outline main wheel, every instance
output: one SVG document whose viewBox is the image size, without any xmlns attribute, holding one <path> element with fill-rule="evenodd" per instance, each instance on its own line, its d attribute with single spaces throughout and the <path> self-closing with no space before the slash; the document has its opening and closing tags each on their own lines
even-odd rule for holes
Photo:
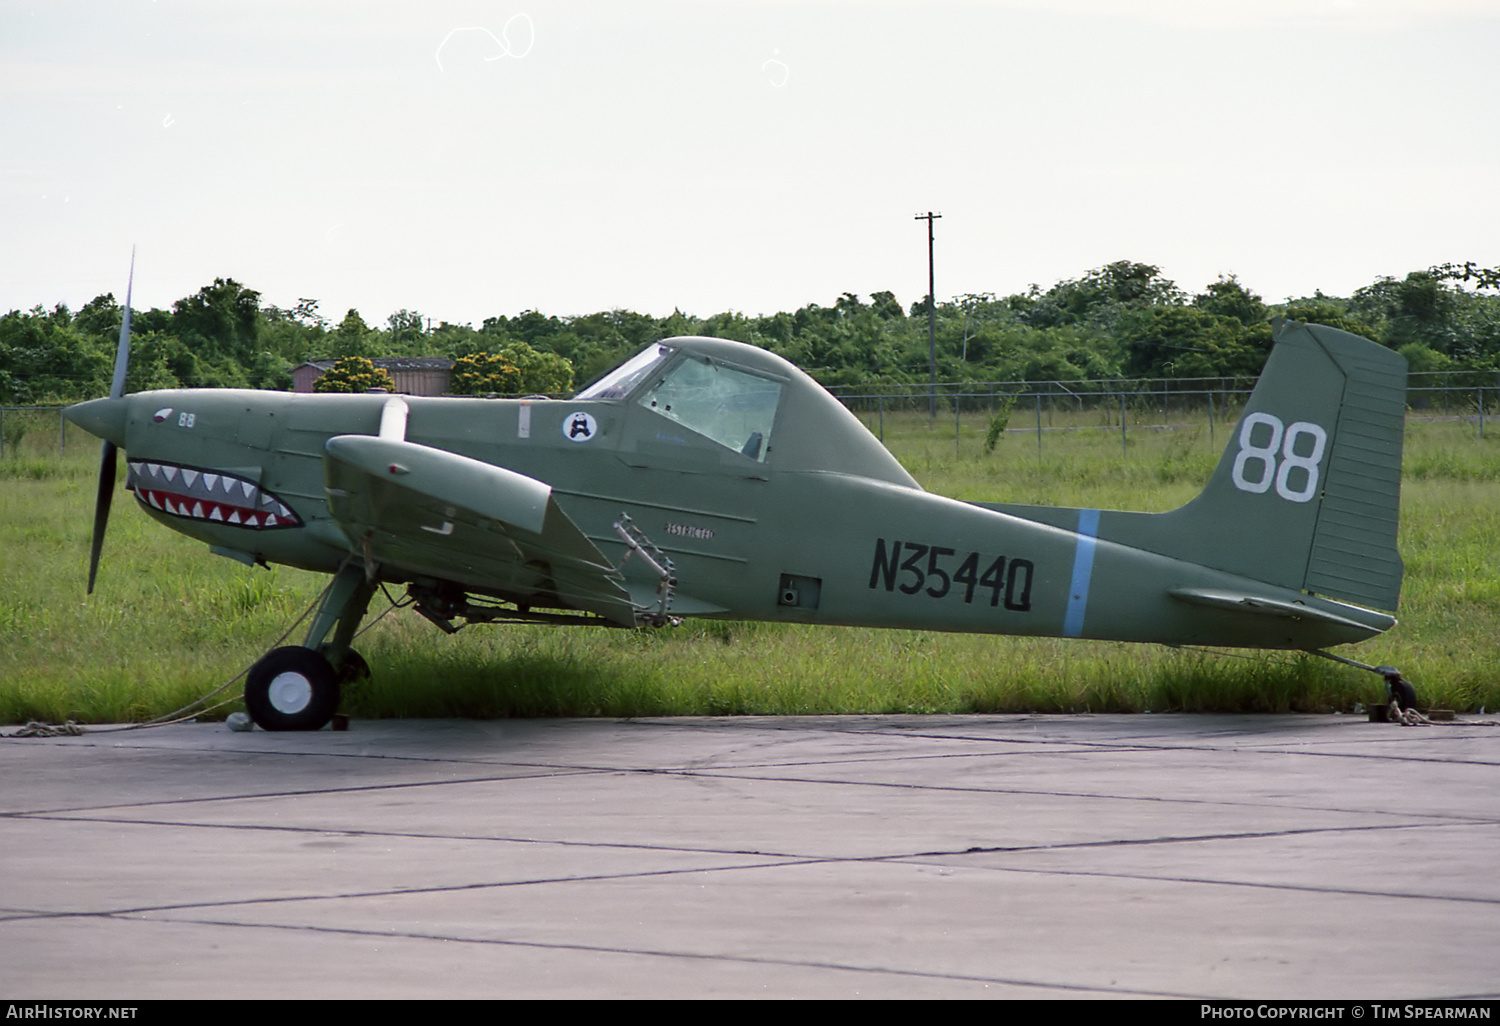
<svg viewBox="0 0 1500 1026">
<path fill-rule="evenodd" d="M 339 697 L 339 680 L 327 659 L 317 652 L 300 646 L 288 646 L 273 650 L 256 663 L 248 673 L 244 693 L 246 708 L 254 722 L 263 729 L 270 731 L 319 730 L 329 722 L 337 708 Z"/>
</svg>

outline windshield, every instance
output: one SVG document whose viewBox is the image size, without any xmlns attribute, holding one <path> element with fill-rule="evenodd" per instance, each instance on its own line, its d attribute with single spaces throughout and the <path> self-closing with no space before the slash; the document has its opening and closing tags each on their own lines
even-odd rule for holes
<svg viewBox="0 0 1500 1026">
<path fill-rule="evenodd" d="M 676 351 L 674 347 L 653 343 L 578 393 L 574 399 L 619 399 L 627 396 L 661 363 L 670 358 Z"/>
<path fill-rule="evenodd" d="M 638 403 L 749 458 L 763 462 L 769 449 L 770 437 L 782 385 L 773 380 L 693 356 L 679 362 L 640 395 Z"/>
</svg>

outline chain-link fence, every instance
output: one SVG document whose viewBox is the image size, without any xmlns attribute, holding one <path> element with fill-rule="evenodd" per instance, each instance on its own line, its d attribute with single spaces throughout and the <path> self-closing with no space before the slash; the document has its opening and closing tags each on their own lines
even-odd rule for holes
<svg viewBox="0 0 1500 1026">
<path fill-rule="evenodd" d="M 1123 447 L 1132 428 L 1207 427 L 1210 439 L 1227 424 L 1233 423 L 1254 387 L 1256 378 L 1206 378 L 1202 379 L 1103 379 L 1076 381 L 925 383 L 837 386 L 829 390 L 883 439 L 887 417 L 907 420 L 918 413 L 951 424 L 956 439 L 967 429 L 980 430 L 998 420 L 1008 432 L 1035 432 L 1039 442 L 1049 431 L 1090 429 L 1120 432 Z M 1500 413 L 1500 372 L 1427 372 L 1408 375 L 1408 407 L 1414 417 L 1472 419 L 1482 439 Z"/>
<path fill-rule="evenodd" d="M 940 382 L 934 387 L 926 383 L 868 383 L 830 387 L 830 391 L 884 440 L 885 418 L 921 414 L 953 424 L 955 439 L 966 430 L 985 430 L 1000 414 L 1007 430 L 1035 432 L 1039 442 L 1050 431 L 1088 429 L 1120 432 L 1123 444 L 1132 428 L 1208 427 L 1211 442 L 1218 431 L 1234 421 L 1255 384 L 1255 378 L 1133 379 L 1023 382 Z M 1500 372 L 1484 371 L 1411 373 L 1408 378 L 1408 407 L 1412 417 L 1472 419 L 1481 437 L 1500 428 Z M 60 406 L 0 407 L 0 456 L 66 452 L 70 446 L 92 443 L 95 439 L 67 421 Z"/>
<path fill-rule="evenodd" d="M 38 454 L 66 452 L 68 447 L 93 438 L 67 421 L 62 414 L 64 407 L 47 406 L 43 407 L 0 407 L 0 457 L 15 456 L 24 451 Z"/>
</svg>

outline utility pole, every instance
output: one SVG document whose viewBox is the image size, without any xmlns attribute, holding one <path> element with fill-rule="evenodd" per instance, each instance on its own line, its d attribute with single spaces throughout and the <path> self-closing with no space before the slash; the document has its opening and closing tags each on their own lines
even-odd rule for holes
<svg viewBox="0 0 1500 1026">
<path fill-rule="evenodd" d="M 933 254 L 934 242 L 933 221 L 943 215 L 930 212 L 916 215 L 914 219 L 928 221 L 929 231 L 928 247 L 929 251 L 929 341 L 930 375 L 929 411 L 930 419 L 935 419 L 936 407 L 935 332 L 935 298 Z"/>
</svg>

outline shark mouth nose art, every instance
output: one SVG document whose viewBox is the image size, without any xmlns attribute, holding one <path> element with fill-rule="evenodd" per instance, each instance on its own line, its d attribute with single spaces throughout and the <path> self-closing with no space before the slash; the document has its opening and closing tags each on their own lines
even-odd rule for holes
<svg viewBox="0 0 1500 1026">
<path fill-rule="evenodd" d="M 231 474 L 157 461 L 128 461 L 127 489 L 135 491 L 139 501 L 165 513 L 186 519 L 217 522 L 254 529 L 302 527 L 302 519 L 275 495 L 253 482 Z"/>
</svg>

